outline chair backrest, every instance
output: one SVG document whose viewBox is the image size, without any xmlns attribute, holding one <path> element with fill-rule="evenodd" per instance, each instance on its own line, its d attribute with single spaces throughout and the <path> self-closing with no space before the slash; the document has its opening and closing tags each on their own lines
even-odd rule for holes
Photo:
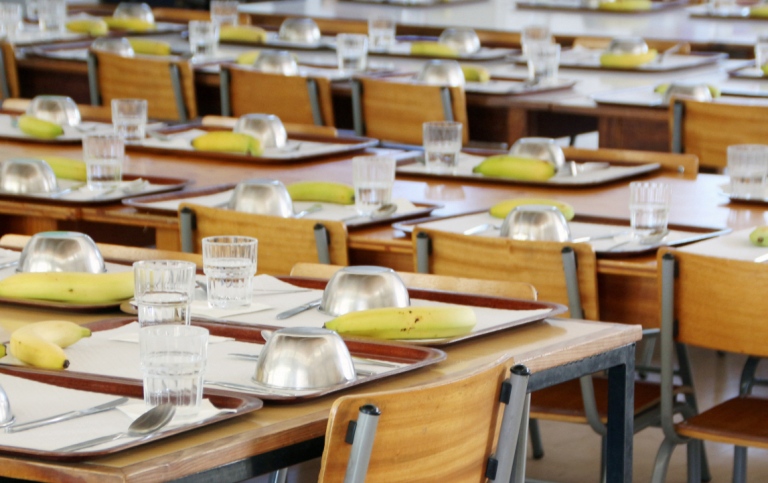
<svg viewBox="0 0 768 483">
<path fill-rule="evenodd" d="M 540 300 L 564 304 L 570 309 L 564 316 L 599 320 L 597 269 L 596 255 L 592 246 L 586 243 L 572 243 L 520 241 L 499 237 L 472 236 L 417 227 L 413 234 L 415 271 L 426 273 L 484 279 L 521 281 L 532 284 L 536 289 Z M 572 313 L 580 308 L 583 313 Z"/>
<path fill-rule="evenodd" d="M 745 100 L 739 101 L 734 98 L 727 103 L 715 102 L 703 102 L 677 99 L 671 104 L 669 114 L 671 134 L 671 152 L 676 153 L 689 153 L 697 155 L 701 167 L 721 172 L 727 165 L 727 146 L 735 144 L 762 144 L 768 137 L 768 125 L 764 122 L 768 115 L 768 105 L 748 105 L 754 101 Z"/>
<path fill-rule="evenodd" d="M 441 379 L 431 384 L 384 392 L 342 396 L 332 406 L 327 427 L 319 481 L 323 483 L 343 482 L 353 446 L 345 442 L 350 421 L 358 421 L 358 413 L 362 406 L 374 406 L 380 411 L 365 479 L 367 483 L 385 482 L 448 481 L 460 482 L 484 481 L 488 459 L 492 453 L 499 414 L 499 391 L 506 372 L 503 362 L 497 362 Z M 358 422 L 355 434 L 357 440 L 362 425 Z"/>
<path fill-rule="evenodd" d="M 353 79 L 352 89 L 353 117 L 356 134 L 387 141 L 418 145 L 423 143 L 423 122 L 451 120 L 463 123 L 463 145 L 469 141 L 469 131 L 465 93 L 463 87 L 449 87 L 401 81 L 366 78 Z"/>
<path fill-rule="evenodd" d="M 537 300 L 537 293 L 535 287 L 529 283 L 500 280 L 486 280 L 440 275 L 398 271 L 399 276 L 407 287 L 433 290 L 448 291 L 527 300 Z M 344 267 L 337 265 L 306 263 L 298 263 L 291 269 L 291 275 L 300 277 L 330 279 L 332 274 Z"/>
<path fill-rule="evenodd" d="M 263 113 L 277 115 L 283 122 L 332 126 L 334 122 L 331 86 L 329 78 L 316 77 L 290 76 L 262 72 L 241 66 L 224 64 L 221 68 L 221 90 L 222 116 L 238 116 L 249 113 Z"/>
<path fill-rule="evenodd" d="M 148 100 L 148 116 L 154 119 L 184 122 L 196 118 L 198 114 L 192 66 L 190 62 L 179 58 L 142 56 L 126 57 L 110 52 L 90 50 L 88 63 L 91 103 L 95 105 L 109 105 L 114 98 L 142 98 Z"/>
<path fill-rule="evenodd" d="M 223 235 L 240 235 L 258 238 L 258 251 L 257 274 L 285 275 L 289 274 L 293 265 L 299 262 L 318 262 L 348 265 L 349 261 L 346 225 L 339 221 L 286 218 L 248 213 L 184 203 L 180 207 L 180 227 L 183 251 L 201 253 L 201 238 Z"/>
<path fill-rule="evenodd" d="M 597 149 L 589 149 L 570 147 L 563 147 L 563 152 L 568 160 L 581 161 L 607 161 L 631 164 L 638 164 L 659 163 L 661 171 L 670 171 L 682 174 L 686 177 L 695 178 L 699 171 L 699 161 L 697 156 L 693 154 L 688 154 L 660 152 L 620 149 L 601 148 Z"/>
<path fill-rule="evenodd" d="M 4 99 L 20 96 L 20 89 L 15 49 L 13 43 L 6 41 L 0 41 L 0 93 Z"/>
</svg>

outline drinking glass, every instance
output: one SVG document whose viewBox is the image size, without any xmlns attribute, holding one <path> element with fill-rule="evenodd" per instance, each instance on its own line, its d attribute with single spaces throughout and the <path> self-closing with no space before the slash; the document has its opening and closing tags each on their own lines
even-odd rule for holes
<svg viewBox="0 0 768 483">
<path fill-rule="evenodd" d="M 550 43 L 536 42 L 528 44 L 526 50 L 527 54 L 528 76 L 529 81 L 537 83 L 547 83 L 557 80 L 561 47 L 560 44 Z"/>
<path fill-rule="evenodd" d="M 385 51 L 389 47 L 395 44 L 396 27 L 396 23 L 393 17 L 386 15 L 374 15 L 368 19 L 368 33 L 370 50 L 376 50 Z"/>
<path fill-rule="evenodd" d="M 8 38 L 13 39 L 19 31 L 23 28 L 22 19 L 22 5 L 15 3 L 0 3 L 0 28 L 2 28 L 1 34 L 5 34 Z"/>
<path fill-rule="evenodd" d="M 762 69 L 768 62 L 768 35 L 762 35 L 757 38 L 754 50 L 755 64 L 758 69 Z"/>
<path fill-rule="evenodd" d="M 241 236 L 215 236 L 202 239 L 204 272 L 207 278 L 208 305 L 217 308 L 230 308 L 250 305 L 252 300 L 252 280 L 257 268 L 257 250 L 258 242 L 256 238 Z"/>
<path fill-rule="evenodd" d="M 368 36 L 360 34 L 338 34 L 336 38 L 337 42 L 336 46 L 337 54 L 338 66 L 340 70 L 351 71 L 365 71 L 367 64 Z"/>
<path fill-rule="evenodd" d="M 521 45 L 524 56 L 527 56 L 527 46 L 536 43 L 543 43 L 547 44 L 552 43 L 552 36 L 548 26 L 539 24 L 525 25 L 521 32 Z"/>
<path fill-rule="evenodd" d="M 90 134 L 83 136 L 82 144 L 84 160 L 86 164 L 87 187 L 92 190 L 106 190 L 118 186 L 122 180 L 122 168 L 125 152 L 124 139 L 116 134 Z"/>
<path fill-rule="evenodd" d="M 133 263 L 134 277 L 134 298 L 138 307 L 138 320 L 141 327 L 164 324 L 179 325 L 190 325 L 190 304 L 194 297 L 196 265 L 191 262 L 172 260 L 147 260 Z"/>
<path fill-rule="evenodd" d="M 449 121 L 438 121 L 436 122 L 427 122 L 423 124 L 423 143 L 425 154 L 425 164 L 428 171 L 438 173 L 454 173 L 458 165 L 458 160 L 462 145 L 462 133 L 463 127 L 462 123 Z"/>
<path fill-rule="evenodd" d="M 145 404 L 152 406 L 169 403 L 176 407 L 176 415 L 183 417 L 192 417 L 198 413 L 201 405 L 203 386 L 203 376 L 206 368 L 209 331 L 204 327 L 181 325 L 157 325 L 141 328 L 139 332 L 140 362 L 143 378 L 143 391 Z"/>
<path fill-rule="evenodd" d="M 630 187 L 630 220 L 634 240 L 640 244 L 654 244 L 666 237 L 670 205 L 670 184 L 655 182 L 631 182 Z"/>
<path fill-rule="evenodd" d="M 40 32 L 64 33 L 65 28 L 67 8 L 66 0 L 37 0 L 37 15 Z"/>
<path fill-rule="evenodd" d="M 114 99 L 111 101 L 112 117 L 112 121 L 115 133 L 121 137 L 127 142 L 135 142 L 144 140 L 147 121 L 147 111 L 148 107 L 147 100 L 143 99 Z"/>
<path fill-rule="evenodd" d="M 753 198 L 764 198 L 766 178 L 768 174 L 768 145 L 751 144 L 729 145 L 727 151 L 727 173 L 730 179 L 730 190 L 733 197 L 746 199 Z"/>
<path fill-rule="evenodd" d="M 190 49 L 193 61 L 201 61 L 210 60 L 215 57 L 218 44 L 218 27 L 214 22 L 208 21 L 190 21 L 188 27 Z"/>
<path fill-rule="evenodd" d="M 390 202 L 395 176 L 395 170 L 396 160 L 390 156 L 359 156 L 353 158 L 353 185 L 355 192 L 355 207 L 358 213 L 363 216 L 369 216 L 382 206 Z"/>
<path fill-rule="evenodd" d="M 219 29 L 223 25 L 238 25 L 238 11 L 239 1 L 235 0 L 211 0 L 210 5 L 210 12 L 211 20 Z"/>
</svg>

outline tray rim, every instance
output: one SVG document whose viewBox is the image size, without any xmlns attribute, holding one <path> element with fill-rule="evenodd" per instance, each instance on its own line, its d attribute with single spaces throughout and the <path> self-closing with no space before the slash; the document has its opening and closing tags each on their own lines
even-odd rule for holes
<svg viewBox="0 0 768 483">
<path fill-rule="evenodd" d="M 596 71 L 629 72 L 644 74 L 651 74 L 668 73 L 701 67 L 718 63 L 720 61 L 728 58 L 728 54 L 723 52 L 703 51 L 695 51 L 685 54 L 675 54 L 673 55 L 682 56 L 695 57 L 701 59 L 699 62 L 689 65 L 667 66 L 666 68 L 650 69 L 643 69 L 636 67 L 621 68 L 617 67 L 606 67 L 598 65 L 571 64 L 560 62 L 560 69 L 570 69 Z M 520 58 L 514 61 L 518 64 L 524 63 Z"/>
<path fill-rule="evenodd" d="M 562 91 L 570 89 L 578 83 L 578 80 L 558 78 L 557 80 L 563 83 L 556 85 L 546 85 L 537 89 L 535 84 L 531 90 L 520 92 L 482 92 L 467 89 L 467 85 L 465 85 L 465 91 L 467 95 L 488 96 L 522 96 L 539 94 L 544 93 Z M 491 81 L 508 82 L 517 82 L 522 83 L 526 80 L 521 78 L 501 77 L 491 75 Z"/>
<path fill-rule="evenodd" d="M 608 9 L 592 8 L 582 6 L 574 7 L 570 7 L 562 5 L 543 5 L 529 1 L 523 0 L 516 3 L 516 8 L 527 9 L 536 9 L 552 11 L 583 12 L 598 13 L 621 14 L 633 14 L 654 13 L 676 8 L 682 8 L 686 7 L 690 4 L 689 0 L 653 0 L 651 4 L 651 8 L 647 10 L 643 9 L 613 10 Z"/>
<path fill-rule="evenodd" d="M 145 438 L 125 442 L 102 450 L 73 452 L 47 451 L 13 447 L 0 445 L 0 453 L 15 456 L 32 457 L 49 460 L 75 462 L 110 455 L 128 449 L 133 448 L 236 417 L 263 408 L 263 400 L 255 395 L 217 389 L 204 388 L 203 396 L 221 403 L 229 401 L 230 404 L 239 401 L 239 405 L 234 412 L 226 412 L 204 420 L 153 434 Z M 0 364 L 0 373 L 63 387 L 107 394 L 124 395 L 141 399 L 143 392 L 143 381 L 122 378 L 73 372 L 44 370 L 25 366 L 15 366 Z M 85 387 L 72 387 L 64 383 L 85 385 Z M 215 407 L 226 408 L 228 406 L 221 406 L 214 403 Z"/>
</svg>

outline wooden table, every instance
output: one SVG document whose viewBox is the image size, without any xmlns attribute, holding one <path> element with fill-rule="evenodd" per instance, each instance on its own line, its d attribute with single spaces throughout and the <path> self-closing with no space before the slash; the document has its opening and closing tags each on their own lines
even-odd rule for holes
<svg viewBox="0 0 768 483">
<path fill-rule="evenodd" d="M 172 480 L 185 477 L 185 481 L 235 481 L 320 455 L 329 411 L 335 395 L 296 404 L 281 405 L 268 403 L 260 410 L 228 421 L 84 463 L 59 463 L 20 457 L 0 456 L 0 476 L 49 482 L 72 481 L 92 482 L 119 481 L 151 482 Z M 445 376 L 504 357 L 509 365 L 524 364 L 533 372 L 529 385 L 530 391 L 607 368 L 615 391 L 609 402 L 611 409 L 608 426 L 608 476 L 610 481 L 631 481 L 632 453 L 632 421 L 634 345 L 641 335 L 640 326 L 558 319 L 541 321 L 446 347 L 447 359 L 439 364 L 355 388 L 358 393 L 392 389 L 427 383 Z M 2 327 L 10 329 L 24 322 L 63 317 L 80 323 L 99 319 L 108 315 L 80 315 L 21 308 L 4 305 Z M 0 328 L 0 336 L 7 340 L 7 334 Z"/>
</svg>

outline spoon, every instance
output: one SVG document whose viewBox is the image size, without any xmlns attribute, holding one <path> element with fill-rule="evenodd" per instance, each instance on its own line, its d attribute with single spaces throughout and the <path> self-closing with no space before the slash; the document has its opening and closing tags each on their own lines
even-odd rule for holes
<svg viewBox="0 0 768 483">
<path fill-rule="evenodd" d="M 144 413 L 133 421 L 126 431 L 93 439 L 61 448 L 54 451 L 67 452 L 72 452 L 93 446 L 113 441 L 127 437 L 136 437 L 149 435 L 158 430 L 170 422 L 175 413 L 175 406 L 169 403 L 165 403 L 154 407 Z"/>
<path fill-rule="evenodd" d="M 15 418 L 11 410 L 10 403 L 9 399 L 1 385 L 0 388 L 0 428 L 4 428 L 14 423 Z"/>
<path fill-rule="evenodd" d="M 314 213 L 323 209 L 322 205 L 318 203 L 319 204 L 314 204 L 312 205 L 308 208 L 299 212 L 295 213 L 293 217 L 299 219 L 297 218 L 302 218 L 305 216 L 309 214 Z"/>
<path fill-rule="evenodd" d="M 388 203 L 379 207 L 379 208 L 369 215 L 356 215 L 344 218 L 339 221 L 346 222 L 362 218 L 369 218 L 373 220 L 385 218 L 397 211 L 397 205 L 393 203 Z"/>
</svg>

